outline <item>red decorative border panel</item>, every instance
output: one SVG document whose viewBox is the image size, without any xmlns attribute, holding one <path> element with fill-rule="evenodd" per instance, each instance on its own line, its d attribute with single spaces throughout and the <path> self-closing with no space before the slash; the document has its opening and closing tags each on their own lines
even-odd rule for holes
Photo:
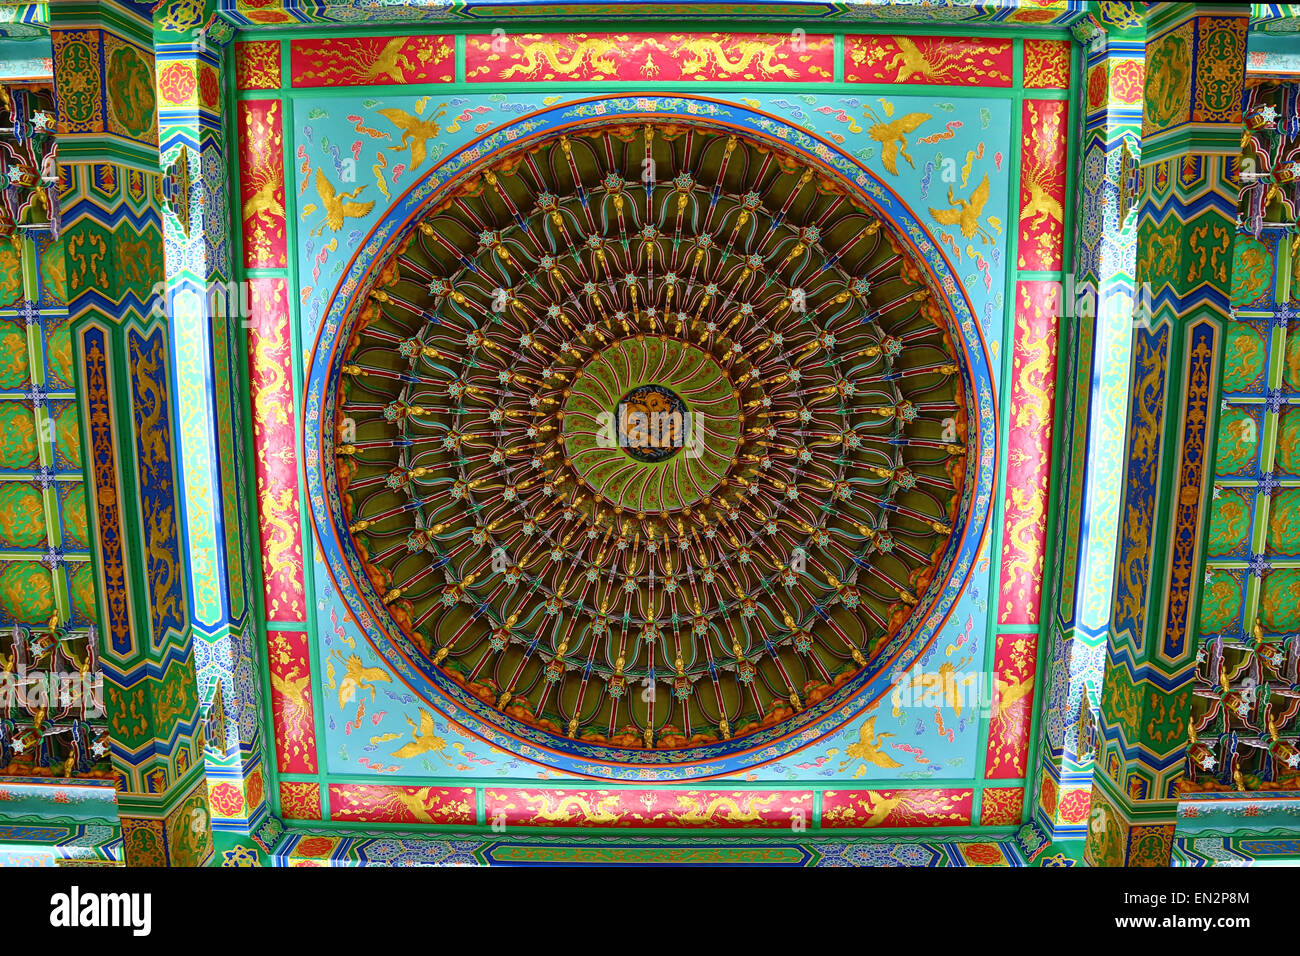
<svg viewBox="0 0 1300 956">
<path fill-rule="evenodd" d="M 267 634 L 268 654 L 272 689 L 271 696 L 278 770 L 283 774 L 315 774 L 317 770 L 316 740 L 307 633 L 297 631 L 274 631 Z"/>
<path fill-rule="evenodd" d="M 1038 637 L 1035 633 L 998 635 L 995 652 L 994 675 L 995 686 L 985 765 L 985 779 L 1023 779 L 1027 773 L 1034 692 Z"/>
<path fill-rule="evenodd" d="M 973 808 L 973 789 L 920 790 L 891 789 L 860 791 L 827 791 L 823 792 L 821 822 L 822 828 L 913 827 L 937 827 L 962 826 L 971 824 Z"/>
<path fill-rule="evenodd" d="M 455 78 L 455 46 L 453 36 L 436 36 L 404 37 L 343 37 L 291 41 L 290 50 L 290 73 L 292 87 L 328 87 L 452 82 Z"/>
<path fill-rule="evenodd" d="M 279 89 L 282 84 L 281 53 L 281 45 L 279 41 L 271 40 L 256 40 L 235 43 L 235 81 L 237 89 L 248 90 Z"/>
<path fill-rule="evenodd" d="M 1012 787 L 1006 788 L 990 787 L 982 790 L 980 821 L 980 826 L 1019 826 L 1023 818 L 1023 807 L 1025 796 L 1025 787 Z"/>
<path fill-rule="evenodd" d="M 1024 89 L 1068 89 L 1071 71 L 1072 42 L 1065 40 L 1045 40 L 1025 39 L 1024 44 L 1022 77 Z"/>
<path fill-rule="evenodd" d="M 1050 480 L 1056 361 L 1061 289 L 1056 281 L 1030 280 L 1017 282 L 1013 363 L 1008 438 L 1008 458 L 1002 541 L 998 623 L 1004 625 L 1027 625 L 1039 623 Z"/>
<path fill-rule="evenodd" d="M 614 790 L 548 790 L 493 788 L 485 790 L 487 822 L 497 825 L 597 827 L 687 828 L 788 828 L 799 823 L 811 827 L 813 796 L 810 791 Z"/>
<path fill-rule="evenodd" d="M 1014 41 L 975 38 L 916 36 L 849 36 L 845 37 L 845 79 L 850 82 L 890 84 L 917 84 L 1007 88 L 1011 87 L 1014 65 Z"/>
<path fill-rule="evenodd" d="M 1018 257 L 1018 269 L 1029 271 L 1060 271 L 1063 267 L 1064 235 L 1064 211 L 1066 199 L 1067 135 L 1068 102 L 1064 100 L 1026 100 L 1022 105 L 1022 133 Z"/>
<path fill-rule="evenodd" d="M 472 82 L 592 81 L 603 80 L 643 82 L 741 80 L 745 81 L 824 82 L 834 79 L 834 38 L 826 35 L 731 33 L 623 33 L 585 34 L 518 34 L 466 37 L 466 80 Z"/>
<path fill-rule="evenodd" d="M 250 279 L 249 360 L 250 396 L 252 410 L 260 541 L 263 566 L 265 617 L 270 622 L 304 623 L 305 619 L 304 575 L 299 505 L 299 484 L 292 373 L 290 318 L 286 280 L 279 278 Z"/>
<path fill-rule="evenodd" d="M 281 781 L 279 785 L 281 813 L 282 819 L 299 820 L 321 820 L 320 784 L 313 782 L 299 782 Z"/>
<path fill-rule="evenodd" d="M 330 819 L 336 821 L 356 821 L 376 823 L 471 825 L 476 822 L 475 789 L 469 788 L 389 785 L 331 784 L 328 789 Z"/>
<path fill-rule="evenodd" d="M 243 240 L 243 262 L 245 268 L 284 268 L 287 263 L 287 251 L 283 143 L 283 121 L 282 104 L 277 100 L 246 100 L 238 103 L 237 117 L 240 170 L 240 212 Z"/>
</svg>

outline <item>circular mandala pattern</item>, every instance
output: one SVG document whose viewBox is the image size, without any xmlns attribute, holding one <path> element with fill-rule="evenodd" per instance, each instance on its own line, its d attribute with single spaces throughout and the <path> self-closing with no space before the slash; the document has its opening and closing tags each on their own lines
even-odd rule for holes
<svg viewBox="0 0 1300 956">
<path fill-rule="evenodd" d="M 330 386 L 333 418 L 322 449 L 340 501 L 345 557 L 363 617 L 410 641 L 429 667 L 490 709 L 504 732 L 529 727 L 557 751 L 582 744 L 613 760 L 689 763 L 714 746 L 799 722 L 810 708 L 831 708 L 899 651 L 909 626 L 946 580 L 974 474 L 968 361 L 947 306 L 909 244 L 828 169 L 807 165 L 773 144 L 686 122 L 670 126 L 609 124 L 543 139 L 499 157 L 429 209 L 372 266 L 373 284 L 352 300 Z"/>
<path fill-rule="evenodd" d="M 576 378 L 561 414 L 563 425 L 560 436 L 568 463 L 590 492 L 595 503 L 612 507 L 615 515 L 675 512 L 699 503 L 733 464 L 744 423 L 738 389 L 720 364 L 709 353 L 689 343 L 645 335 L 621 340 L 601 350 L 575 372 Z M 663 463 L 659 468 L 640 467 Z"/>
</svg>

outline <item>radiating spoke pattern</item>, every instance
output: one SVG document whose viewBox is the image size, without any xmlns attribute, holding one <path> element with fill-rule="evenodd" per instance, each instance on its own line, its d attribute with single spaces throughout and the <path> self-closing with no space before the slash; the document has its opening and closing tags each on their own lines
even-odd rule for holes
<svg viewBox="0 0 1300 956">
<path fill-rule="evenodd" d="M 374 289 L 356 301 L 340 372 L 335 441 L 339 493 L 359 565 L 387 606 L 375 615 L 404 630 L 436 666 L 503 713 L 556 735 L 632 751 L 663 750 L 691 760 L 691 747 L 771 728 L 831 694 L 857 674 L 912 616 L 944 557 L 970 467 L 962 352 L 953 343 L 949 313 L 902 242 L 836 178 L 764 143 L 699 123 L 591 127 L 520 147 L 435 207 L 382 261 Z"/>
</svg>

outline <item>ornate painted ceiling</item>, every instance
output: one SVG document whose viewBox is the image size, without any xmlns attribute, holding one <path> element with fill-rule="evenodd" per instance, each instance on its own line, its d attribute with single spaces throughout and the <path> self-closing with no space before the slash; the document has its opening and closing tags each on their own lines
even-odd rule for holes
<svg viewBox="0 0 1300 956">
<path fill-rule="evenodd" d="M 321 457 L 337 461 L 324 479 L 358 611 L 372 617 L 465 707 L 536 746 L 605 762 L 696 764 L 696 774 L 739 749 L 784 751 L 842 723 L 818 724 L 900 657 L 916 657 L 912 641 L 960 563 L 979 463 L 977 392 L 989 396 L 983 342 L 964 343 L 942 290 L 957 288 L 950 272 L 937 279 L 913 243 L 935 247 L 916 221 L 896 222 L 842 176 L 768 140 L 688 115 L 704 102 L 682 100 L 674 116 L 632 114 L 517 143 L 452 180 L 372 262 L 367 293 L 356 295 L 330 349 L 340 376 L 322 398 L 340 440 L 326 432 Z M 923 115 L 910 113 L 896 129 L 919 125 Z"/>
<path fill-rule="evenodd" d="M 1289 5 L 1230 10 L 1072 2 L 623 5 L 632 20 L 577 27 L 590 4 L 192 2 L 125 4 L 102 23 L 81 9 L 0 6 L 9 45 L 54 21 L 52 107 L 44 58 L 24 57 L 1 76 L 18 146 L 1 155 L 13 253 L 0 319 L 10 326 L 0 478 L 0 673 L 102 672 L 108 712 L 0 701 L 0 858 L 200 863 L 588 862 L 608 859 L 987 865 L 1107 863 L 1247 861 L 1300 855 L 1286 824 L 1298 753 L 1291 424 L 1296 100 Z M 31 104 L 56 116 L 56 136 L 26 135 Z"/>
<path fill-rule="evenodd" d="M 1015 826 L 1022 820 L 1048 500 L 1052 345 L 1047 276 L 1063 265 L 1063 225 L 1049 214 L 1024 220 L 1021 264 L 1008 250 L 1016 174 L 1063 194 L 1069 44 L 1065 40 L 977 42 L 985 67 L 950 56 L 952 41 L 921 40 L 949 84 L 940 90 L 878 85 L 902 69 L 897 42 L 849 38 L 841 61 L 831 36 L 807 36 L 802 53 L 755 33 L 753 54 L 709 59 L 707 37 L 615 38 L 605 75 L 633 81 L 645 64 L 703 56 L 716 86 L 707 93 L 592 95 L 589 61 L 576 61 L 574 80 L 538 90 L 559 37 L 463 38 L 466 83 L 437 96 L 381 81 L 373 95 L 349 95 L 342 83 L 376 83 L 363 64 L 397 49 L 425 80 L 453 84 L 462 71 L 457 37 L 237 41 L 246 266 L 253 272 L 255 342 L 302 343 L 302 491 L 312 520 L 304 528 L 279 470 L 293 353 L 252 370 L 264 553 L 284 554 L 282 526 L 313 535 L 301 577 L 279 563 L 266 588 L 281 804 L 295 821 L 506 822 L 511 826 L 781 826 L 797 816 L 813 826 Z M 724 88 L 767 48 L 784 90 Z M 1009 465 L 994 437 L 1008 414 L 1021 438 Z M 994 401 L 1013 351 L 1021 390 L 1005 404 Z M 844 74 L 871 98 L 821 90 L 826 77 Z M 294 158 L 281 180 L 263 158 L 284 149 Z M 995 507 L 1017 516 L 1006 533 L 988 531 Z M 1021 101 L 1011 93 L 1017 72 L 1042 92 Z M 712 777 L 713 790 L 669 789 L 664 785 Z M 993 675 L 1019 692 L 995 706 Z M 603 780 L 653 789 L 593 790 Z"/>
</svg>

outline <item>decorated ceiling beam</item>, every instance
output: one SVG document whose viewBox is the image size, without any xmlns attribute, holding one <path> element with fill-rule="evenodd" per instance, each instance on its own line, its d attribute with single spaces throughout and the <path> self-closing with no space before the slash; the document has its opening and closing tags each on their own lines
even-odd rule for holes
<svg viewBox="0 0 1300 956">
<path fill-rule="evenodd" d="M 158 132 L 162 147 L 165 185 L 144 190 L 146 202 L 153 211 L 155 227 L 163 233 L 159 246 L 167 249 L 169 315 L 173 315 L 174 341 L 166 344 L 165 354 L 175 353 L 176 369 L 179 378 L 181 360 L 193 355 L 196 363 L 170 393 L 175 420 L 174 434 L 180 447 L 174 456 L 175 500 L 179 501 L 198 492 L 207 505 L 201 514 L 188 514 L 182 522 L 179 505 L 175 507 L 176 537 L 184 542 L 183 549 L 193 554 L 196 567 L 211 569 L 213 579 L 204 582 L 195 574 L 187 591 L 182 584 L 181 594 L 186 595 L 194 624 L 200 631 L 193 662 L 198 681 L 192 687 L 200 705 L 213 702 L 216 685 L 208 676 L 230 674 L 233 682 L 240 683 L 239 668 L 243 666 L 243 655 L 251 655 L 247 642 L 252 633 L 239 622 L 255 612 L 241 606 L 239 602 L 255 608 L 257 600 L 255 594 L 243 599 L 241 575 L 247 575 L 250 561 L 255 567 L 257 559 L 248 557 L 251 549 L 247 543 L 250 533 L 242 517 L 248 512 L 241 502 L 231 501 L 226 489 L 240 486 L 240 477 L 253 472 L 241 459 L 240 450 L 221 416 L 232 407 L 226 391 L 236 379 L 234 370 L 243 359 L 233 337 L 240 334 L 240 317 L 225 312 L 225 325 L 212 325 L 210 299 L 202 295 L 194 299 L 195 292 L 210 293 L 212 283 L 220 283 L 231 276 L 229 251 L 217 246 L 206 246 L 203 242 L 204 232 L 221 228 L 220 215 L 228 207 L 222 175 L 208 176 L 204 150 L 214 148 L 220 157 L 224 152 L 219 124 L 220 105 L 205 99 L 204 78 L 212 67 L 220 75 L 225 51 L 219 48 L 215 52 L 196 43 L 191 31 L 205 19 L 197 3 L 163 3 L 154 18 L 155 40 L 158 44 L 158 67 L 150 87 L 156 82 L 159 93 Z M 226 781 L 242 789 L 243 817 L 237 812 L 223 813 L 217 806 L 217 791 L 213 789 L 214 811 L 234 827 L 255 825 L 258 812 L 255 783 L 257 739 L 255 727 L 228 713 L 227 719 L 240 725 L 218 735 L 237 748 L 238 755 L 226 749 L 224 759 L 209 753 L 209 785 L 221 786 L 222 773 L 235 774 Z M 93 160 L 83 159 L 79 162 L 92 170 L 98 168 L 121 170 L 125 181 L 130 182 L 130 170 L 157 169 L 157 154 L 150 167 L 147 155 L 135 156 L 131 152 L 138 137 L 124 136 L 124 142 L 112 144 L 112 166 L 97 167 L 89 165 Z M 1067 650 L 1062 673 L 1063 687 L 1069 701 L 1086 700 L 1089 689 L 1095 688 L 1095 672 L 1077 669 L 1075 665 L 1086 665 L 1084 657 L 1070 657 Z M 135 602 L 127 609 L 139 619 L 145 619 L 140 632 L 147 633 L 149 604 L 147 572 L 149 567 L 148 556 L 141 556 L 135 568 L 125 567 L 128 579 L 136 584 L 132 592 Z M 1003 20 L 1014 23 L 1019 15 L 1033 12 L 1018 4 L 980 4 L 970 6 L 991 22 Z M 135 397 L 135 386 L 129 382 L 120 360 L 117 366 L 120 383 L 110 386 L 109 393 L 124 400 L 115 407 L 126 409 Z M 857 12 L 876 15 L 882 7 L 892 14 L 898 11 L 885 4 L 820 4 L 814 6 L 836 8 L 835 16 Z M 1100 583 L 1108 574 L 1096 575 L 1097 568 L 1110 572 L 1104 559 L 1092 557 L 1088 563 L 1081 563 L 1076 573 L 1079 580 L 1096 580 Z M 251 690 L 246 694 L 241 691 L 236 702 L 225 696 L 226 707 L 238 706 L 252 720 L 257 712 L 255 695 Z M 1098 509 L 1104 496 L 1105 478 L 1084 485 L 1090 489 L 1083 505 L 1084 509 Z M 1092 406 L 1094 429 L 1110 428 L 1117 437 L 1120 428 L 1113 423 L 1107 426 L 1096 420 L 1097 410 L 1109 400 L 1115 416 L 1127 401 L 1106 399 Z M 500 15 L 489 3 L 444 8 L 479 17 Z M 185 382 L 210 375 L 216 386 L 215 393 L 185 392 Z M 302 21 L 305 9 L 320 7 L 322 13 L 339 9 L 334 5 L 285 5 L 286 14 L 294 21 Z M 1081 327 L 1077 332 L 1081 344 L 1085 334 L 1092 335 L 1096 355 L 1106 334 L 1106 322 L 1100 321 L 1086 333 Z M 253 8 L 244 4 L 242 12 L 264 22 L 277 22 L 269 18 L 280 8 L 274 6 Z M 1084 4 L 1056 4 L 1054 16 L 1077 17 Z M 265 217 L 258 207 L 261 200 L 251 195 L 241 195 L 238 205 L 246 213 L 245 202 L 252 202 L 253 218 Z M 85 312 L 99 308 L 102 304 L 83 289 L 79 307 Z M 94 320 L 111 332 L 115 322 L 126 321 L 130 306 L 126 306 L 114 321 L 100 316 Z M 137 452 L 132 435 L 125 435 L 120 443 L 115 436 L 109 447 Z M 146 294 L 131 316 L 148 321 L 149 303 Z M 1117 290 L 1131 279 L 1131 269 L 1116 274 L 1114 285 Z M 1091 643 L 1096 669 L 1100 668 L 1101 643 L 1099 639 Z M 138 495 L 131 497 L 134 489 L 128 482 L 116 490 L 126 493 L 128 503 L 142 499 Z M 1090 381 L 1082 362 L 1071 379 L 1083 383 Z M 216 603 L 204 603 L 205 588 L 215 582 Z M 1069 759 L 1068 748 L 1063 743 L 1055 753 L 1059 766 Z M 120 267 L 124 271 L 130 266 L 117 256 L 110 256 L 107 268 Z M 277 93 L 268 93 L 265 102 L 275 102 L 282 109 L 290 103 L 287 99 L 275 100 Z M 1163 450 L 1165 462 L 1182 447 L 1180 442 Z M 1104 257 L 1098 252 L 1096 267 L 1100 274 L 1108 274 Z M 1079 730 L 1077 723 L 1071 723 L 1060 736 L 1062 741 Z M 1105 181 L 1111 185 L 1121 177 L 1107 166 Z M 1074 611 L 1087 607 L 1084 596 L 1074 596 Z M 1151 578 L 1151 591 L 1161 593 L 1165 586 L 1156 578 Z M 1052 607 L 1063 606 L 1070 600 L 1063 589 L 1061 598 L 1050 603 Z M 1077 720 L 1079 711 L 1062 712 L 1061 721 Z M 129 457 L 118 465 L 129 473 L 136 465 Z M 129 429 L 130 414 L 124 411 L 119 429 Z M 263 276 L 260 281 L 272 285 L 284 281 L 277 277 Z M 128 530 L 124 535 L 125 540 L 139 539 L 141 533 Z M 1115 148 L 1116 142 L 1107 136 L 1103 153 Z M 68 203 L 82 203 L 84 196 L 68 195 Z M 132 859 L 138 862 L 148 857 L 137 848 Z M 215 659 L 228 652 L 233 653 L 232 663 Z M 131 228 L 137 228 L 148 212 L 136 216 Z M 1110 478 L 1117 490 L 1122 478 L 1113 474 Z M 94 323 L 83 321 L 81 333 L 91 329 Z M 130 360 L 129 350 L 122 346 L 122 360 Z M 157 220 L 159 204 L 164 202 L 161 224 Z M 1085 761 L 1076 761 L 1070 769 L 1081 770 Z M 1128 6 L 1117 4 L 1094 5 L 1113 9 Z M 70 175 L 66 182 L 77 184 L 83 182 Z M 1127 339 L 1127 318 L 1125 314 L 1122 332 Z M 1141 51 L 1134 48 L 1132 58 L 1140 60 Z M 1079 525 L 1088 526 L 1088 518 L 1079 517 Z M 1089 139 L 1085 135 L 1083 152 L 1086 156 Z M 1135 123 L 1135 117 L 1118 117 L 1130 123 Z M 194 424 L 192 443 L 187 427 Z M 124 514 L 123 523 L 137 520 Z M 236 476 L 232 485 L 229 477 L 231 468 Z M 1074 756 L 1078 756 L 1083 748 L 1075 746 Z M 240 302 L 245 301 L 241 292 L 235 290 Z M 180 70 L 170 71 L 173 64 L 182 66 Z M 403 8 L 404 15 L 410 15 L 410 6 Z M 227 112 L 234 113 L 233 104 L 228 104 Z M 143 49 L 148 49 L 148 41 L 142 39 Z M 262 529 L 264 549 L 267 530 Z M 430 15 L 442 15 L 430 7 Z M 142 8 L 132 8 L 138 13 L 143 17 Z M 1089 415 L 1086 405 L 1080 415 Z M 116 239 L 106 236 L 110 246 Z M 1068 21 L 1057 19 L 1052 21 L 1059 24 Z M 185 225 L 190 225 L 190 233 L 185 233 Z M 161 261 L 161 253 L 151 261 Z M 1102 303 L 1107 294 L 1103 287 Z M 271 574 L 266 583 L 272 586 Z M 89 178 L 92 189 L 96 181 Z M 564 15 L 562 5 L 556 8 Z M 182 158 L 182 147 L 188 153 Z M 195 83 L 191 90 L 188 79 Z M 203 640 L 211 632 L 211 640 Z M 257 591 L 253 584 L 248 591 Z M 1054 748 L 1059 742 L 1053 737 Z M 292 470 L 296 481 L 296 466 Z M 1117 253 L 1114 262 L 1120 263 Z M 190 208 L 184 209 L 188 199 Z"/>
<path fill-rule="evenodd" d="M 1093 766 L 1092 727 L 1101 682 L 1117 535 L 1117 506 L 1123 479 L 1119 456 L 1102 450 L 1121 448 L 1126 411 L 1136 234 L 1133 211 L 1124 193 L 1126 179 L 1134 178 L 1140 145 L 1144 63 L 1144 19 L 1127 4 L 1089 4 L 1093 15 L 1074 29 L 1086 55 L 1077 230 L 1073 274 L 1062 286 L 1060 301 L 1066 358 L 1059 469 L 1068 478 L 1057 514 L 1057 551 L 1047 608 L 1048 655 L 1045 676 L 1043 739 L 1035 816 L 1054 839 L 1079 838 L 1086 832 Z"/>
<path fill-rule="evenodd" d="M 1293 595 L 1300 575 L 1300 541 L 1296 534 L 1300 494 L 1300 464 L 1296 457 L 1298 375 L 1294 266 L 1300 247 L 1300 190 L 1300 89 L 1248 76 L 1240 157 L 1236 166 L 1240 187 L 1231 297 L 1233 321 L 1227 326 L 1214 455 L 1215 470 L 1203 567 L 1196 568 L 1204 587 L 1198 620 L 1199 639 L 1185 777 L 1180 794 L 1176 855 L 1211 835 L 1264 837 L 1292 830 L 1300 813 L 1300 613 Z"/>
<path fill-rule="evenodd" d="M 49 34 L 49 22 L 48 3 L 42 2 L 36 3 L 6 1 L 0 4 L 0 36 L 47 39 Z"/>
<path fill-rule="evenodd" d="M 1237 197 L 1230 160 L 1239 150 L 1248 10 L 1238 6 L 1163 3 L 1148 8 L 1138 219 L 1137 289 L 1146 290 L 1135 306 L 1118 552 L 1098 721 L 1096 761 L 1085 860 L 1096 865 L 1167 865 L 1171 857 L 1179 782 L 1183 776 L 1196 656 L 1194 618 L 1199 601 L 1202 548 L 1217 389 L 1228 306 Z"/>
<path fill-rule="evenodd" d="M 795 867 L 838 866 L 903 866 L 912 867 L 1025 866 L 1033 850 L 1017 839 L 985 839 L 950 834 L 943 842 L 856 835 L 848 837 L 768 834 L 716 835 L 703 839 L 665 833 L 653 836 L 603 833 L 533 834 L 521 832 L 390 832 L 379 836 L 349 828 L 320 829 L 301 826 L 288 831 L 276 850 L 272 865 L 284 867 L 551 865 L 587 865 L 602 863 L 738 866 L 765 865 Z M 1048 866 L 1071 866 L 1065 854 L 1054 854 L 1039 862 Z M 232 859 L 228 866 L 253 865 L 247 858 Z"/>
<path fill-rule="evenodd" d="M 53 779 L 77 793 L 108 797 L 102 822 L 116 822 L 107 734 L 100 705 L 98 639 L 93 626 L 96 615 L 87 526 L 75 381 L 71 361 L 63 246 L 59 234 L 56 128 L 49 35 L 0 41 L 12 58 L 0 84 L 4 129 L 0 133 L 0 179 L 5 185 L 0 221 L 0 365 L 0 420 L 4 421 L 0 446 L 0 635 L 0 776 L 11 799 L 0 801 L 0 817 L 7 823 L 26 823 Z M 58 699 L 45 688 L 77 674 L 76 690 Z M 15 683 L 29 690 L 14 694 Z"/>
<path fill-rule="evenodd" d="M 776 8 L 760 3 L 706 2 L 687 6 L 668 0 L 618 4 L 618 17 L 650 21 L 710 21 L 715 22 L 768 20 L 785 22 L 846 21 L 889 23 L 998 23 L 1066 26 L 1080 18 L 1087 4 L 1080 0 L 996 0 L 939 6 L 906 0 L 790 0 Z M 573 2 L 523 4 L 507 0 L 410 0 L 399 5 L 368 5 L 363 8 L 320 0 L 284 0 L 280 2 L 221 0 L 222 15 L 240 26 L 333 22 L 337 23 L 447 21 L 506 22 L 510 20 L 581 20 L 592 15 L 592 4 Z M 169 5 L 183 10 L 197 5 L 179 0 Z"/>
<path fill-rule="evenodd" d="M 1118 11 L 1141 6 L 1130 2 L 1086 2 L 1082 0 L 992 0 L 947 4 L 918 3 L 914 0 L 786 0 L 778 7 L 759 3 L 707 2 L 684 6 L 671 0 L 647 0 L 618 6 L 620 16 L 647 21 L 794 21 L 882 23 L 891 25 L 937 23 L 1072 26 L 1102 8 Z M 363 8 L 320 0 L 220 0 L 221 15 L 234 25 L 254 27 L 283 24 L 448 21 L 476 22 L 522 20 L 578 21 L 589 15 L 593 5 L 574 0 L 552 3 L 520 3 L 515 0 L 408 0 L 400 4 L 369 5 Z M 1250 29 L 1262 32 L 1294 33 L 1294 19 L 1300 12 L 1300 4 L 1251 4 Z M 197 16 L 203 4 L 186 0 L 167 0 L 159 10 L 170 11 L 178 23 Z M 43 8 L 44 4 L 17 4 L 17 8 Z"/>
<path fill-rule="evenodd" d="M 57 4 L 51 15 L 59 121 L 60 169 L 69 294 L 89 483 L 93 483 L 91 518 L 102 637 L 105 696 L 126 858 L 133 865 L 199 865 L 211 858 L 212 849 L 199 694 L 195 678 L 184 520 L 177 448 L 178 407 L 168 320 L 158 293 L 163 287 L 162 185 L 158 170 L 158 127 L 152 26 L 147 4 L 102 2 Z"/>
</svg>

